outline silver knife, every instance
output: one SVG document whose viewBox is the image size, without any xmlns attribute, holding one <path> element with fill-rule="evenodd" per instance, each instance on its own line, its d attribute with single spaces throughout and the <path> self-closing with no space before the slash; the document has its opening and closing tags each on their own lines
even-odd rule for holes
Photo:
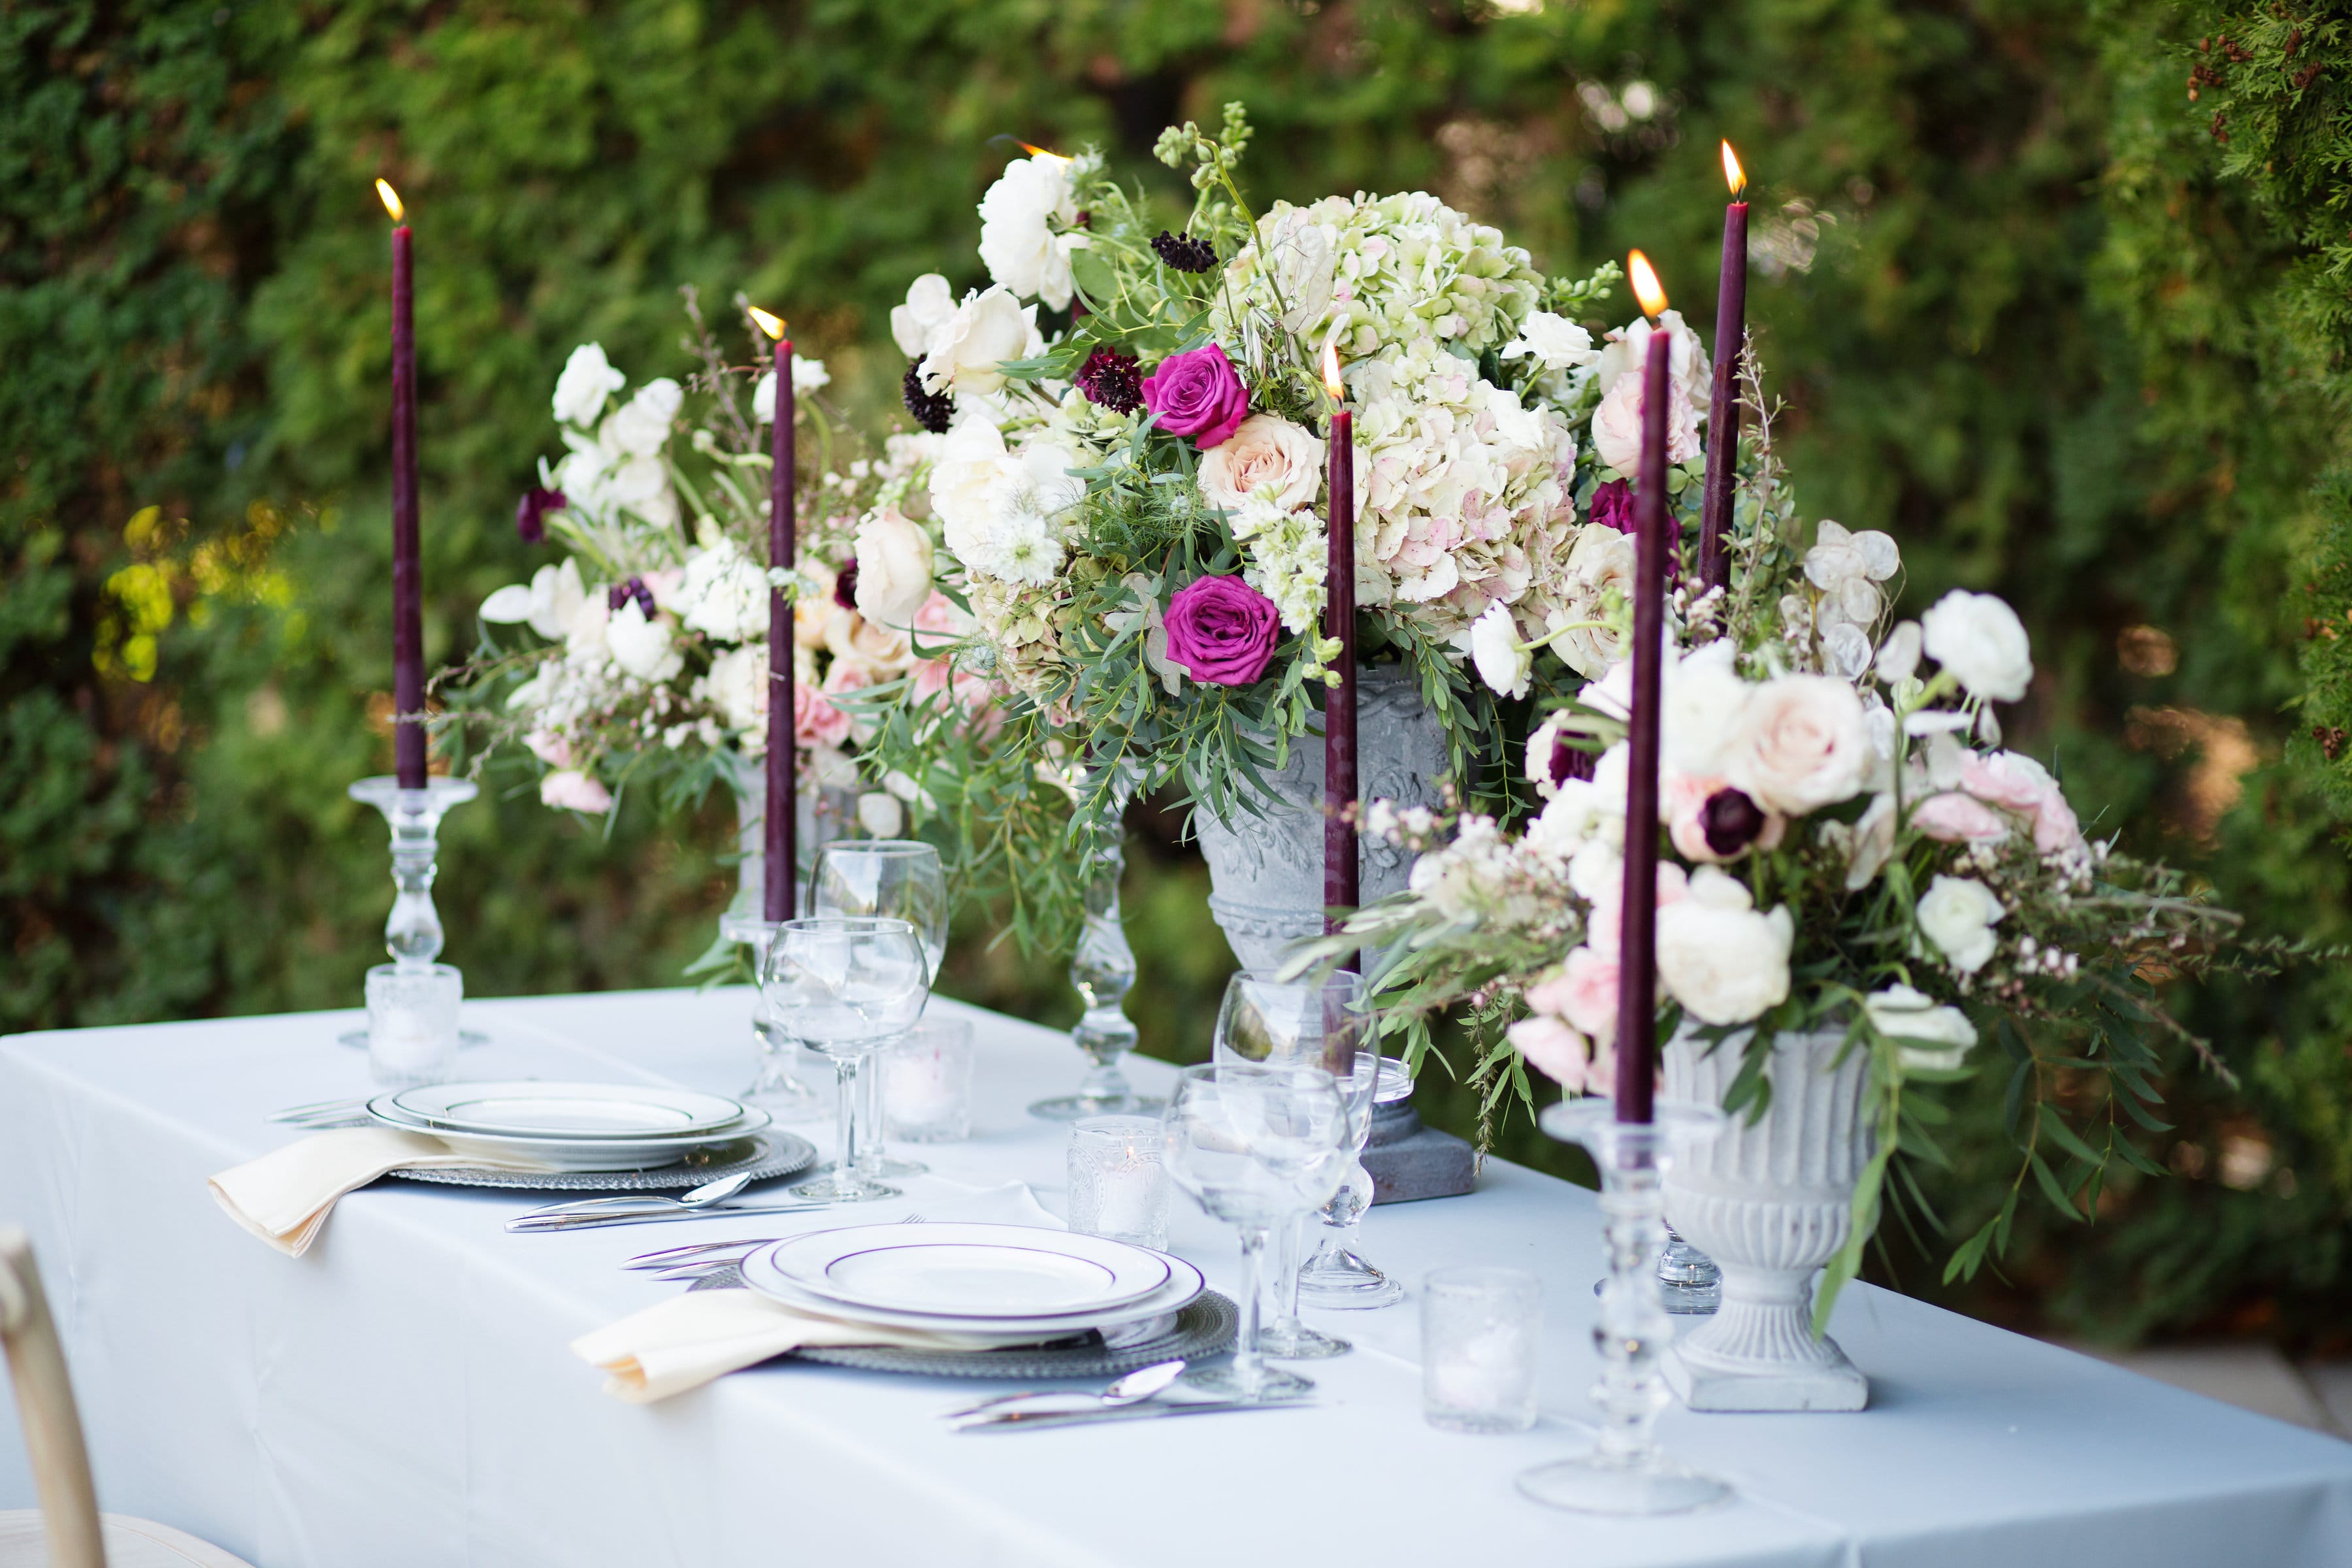
<svg viewBox="0 0 2352 1568">
<path fill-rule="evenodd" d="M 835 1209 L 839 1205 L 827 1202 L 781 1205 L 750 1205 L 736 1206 L 714 1206 L 665 1213 L 593 1215 L 522 1215 L 506 1222 L 505 1229 L 519 1233 L 596 1228 L 613 1226 L 678 1222 L 758 1214 L 814 1212 Z"/>
<path fill-rule="evenodd" d="M 1071 1426 L 1237 1411 L 1318 1407 L 1312 1400 L 1280 1400 L 1273 1401 L 1225 1401 L 1171 1404 L 1147 1403 L 1105 1410 L 1046 1412 L 1013 1412 L 956 1426 L 958 1433 L 981 1433 Z"/>
</svg>

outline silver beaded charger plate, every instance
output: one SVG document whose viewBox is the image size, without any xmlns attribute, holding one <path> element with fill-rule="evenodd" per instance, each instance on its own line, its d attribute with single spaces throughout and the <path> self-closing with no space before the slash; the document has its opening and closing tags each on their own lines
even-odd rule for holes
<svg viewBox="0 0 2352 1568">
<path fill-rule="evenodd" d="M 812 1166 L 817 1159 L 816 1146 L 795 1134 L 772 1130 L 750 1137 L 697 1149 L 679 1163 L 645 1171 L 519 1173 L 480 1165 L 394 1171 L 389 1174 L 404 1180 L 457 1185 L 534 1191 L 595 1192 L 654 1192 L 688 1189 L 726 1176 L 747 1173 L 755 1181 L 794 1174 Z"/>
<path fill-rule="evenodd" d="M 1175 1323 L 1166 1333 L 1114 1350 L 1089 1335 L 1087 1342 L 983 1351 L 959 1351 L 891 1347 L 847 1347 L 808 1349 L 792 1352 L 797 1358 L 827 1364 L 880 1372 L 974 1378 L 1036 1379 L 1112 1376 L 1170 1359 L 1192 1359 L 1220 1354 L 1233 1347 L 1239 1316 L 1234 1302 L 1218 1292 L 1206 1289 L 1177 1312 Z"/>
</svg>

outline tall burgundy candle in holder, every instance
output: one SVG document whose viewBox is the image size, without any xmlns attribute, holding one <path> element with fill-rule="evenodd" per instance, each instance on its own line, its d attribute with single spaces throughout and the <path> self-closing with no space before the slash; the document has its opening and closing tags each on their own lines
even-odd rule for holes
<svg viewBox="0 0 2352 1568">
<path fill-rule="evenodd" d="M 400 197 L 387 181 L 377 179 L 376 190 L 393 221 L 393 458 L 394 725 L 395 775 L 401 789 L 422 789 L 427 778 L 427 735 L 424 725 L 425 689 L 422 644 L 415 424 L 415 368 L 414 334 L 412 235 Z"/>
<path fill-rule="evenodd" d="M 1633 667 L 1614 1097 L 1616 1121 L 1648 1123 L 1653 1118 L 1655 1045 L 1655 925 L 1664 583 L 1668 521 L 1665 487 L 1669 339 L 1664 331 L 1651 332 L 1643 371 L 1643 437 L 1635 495 L 1636 559 L 1633 595 Z M 1636 249 L 1629 256 L 1628 275 L 1642 309 L 1653 321 L 1667 308 L 1667 298 L 1647 257 Z"/>
<path fill-rule="evenodd" d="M 1359 796 L 1352 415 L 1344 405 L 1345 393 L 1335 342 L 1326 342 L 1322 365 L 1326 389 L 1337 406 L 1329 420 L 1326 636 L 1339 643 L 1335 659 L 1336 685 L 1327 687 L 1325 709 L 1325 905 L 1352 908 L 1360 902 L 1358 835 L 1349 814 Z M 1327 932 L 1338 923 L 1327 914 Z"/>
<path fill-rule="evenodd" d="M 795 653 L 793 599 L 784 588 L 772 586 L 770 637 L 771 668 L 763 851 L 763 914 L 768 921 L 790 921 L 797 915 Z M 791 572 L 795 564 L 794 477 L 796 458 L 791 343 L 782 319 L 753 306 L 750 315 L 773 341 L 774 398 L 771 446 L 770 558 L 771 567 Z"/>
<path fill-rule="evenodd" d="M 1720 145 L 1725 174 L 1732 196 L 1725 214 L 1703 500 L 1699 565 L 1701 588 L 1728 587 L 1728 565 L 1726 539 L 1730 527 L 1741 417 L 1738 389 L 1738 363 L 1744 347 L 1748 206 L 1744 198 L 1746 174 L 1727 140 Z"/>
</svg>

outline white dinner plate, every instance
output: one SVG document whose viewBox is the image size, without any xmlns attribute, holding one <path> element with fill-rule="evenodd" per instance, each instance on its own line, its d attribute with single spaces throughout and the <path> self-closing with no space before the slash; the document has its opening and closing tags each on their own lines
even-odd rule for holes
<svg viewBox="0 0 2352 1568">
<path fill-rule="evenodd" d="M 445 1083 L 407 1089 L 390 1096 L 393 1108 L 406 1117 L 431 1128 L 491 1135 L 632 1140 L 709 1133 L 740 1121 L 746 1110 L 738 1100 L 657 1085 L 562 1082 L 507 1081 Z"/>
<path fill-rule="evenodd" d="M 856 1306 L 973 1319 L 1055 1316 L 1119 1307 L 1165 1287 L 1171 1277 L 1167 1256 L 1129 1244 L 1081 1233 L 993 1224 L 939 1224 L 912 1227 L 898 1224 L 853 1226 L 795 1237 L 777 1247 L 771 1260 L 778 1275 L 813 1295 Z"/>
<path fill-rule="evenodd" d="M 745 1138 L 769 1127 L 773 1120 L 764 1110 L 748 1109 L 737 1121 L 706 1132 L 633 1139 L 482 1134 L 423 1123 L 402 1113 L 389 1102 L 395 1097 L 388 1093 L 370 1101 L 368 1110 L 376 1122 L 400 1130 L 440 1138 L 456 1152 L 484 1160 L 529 1160 L 556 1170 L 592 1172 L 654 1169 L 679 1163 L 697 1150 Z"/>
<path fill-rule="evenodd" d="M 774 1246 L 755 1250 L 740 1266 L 747 1282 L 753 1289 L 801 1310 L 842 1321 L 967 1336 L 981 1335 L 996 1343 L 1024 1343 L 1138 1322 L 1176 1311 L 1205 1289 L 1205 1279 L 1196 1268 L 1181 1259 L 1163 1254 L 1171 1276 L 1166 1284 L 1124 1305 L 1020 1318 L 964 1316 L 854 1305 L 808 1291 L 780 1273 L 770 1261 Z"/>
</svg>

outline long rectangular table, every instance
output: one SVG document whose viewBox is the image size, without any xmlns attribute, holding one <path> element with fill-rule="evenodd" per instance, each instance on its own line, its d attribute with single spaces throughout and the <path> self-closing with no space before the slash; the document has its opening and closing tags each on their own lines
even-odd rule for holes
<svg viewBox="0 0 2352 1568">
<path fill-rule="evenodd" d="M 1362 1249 L 1408 1281 L 1451 1263 L 1516 1263 L 1544 1278 L 1543 1420 L 1519 1436 L 1450 1436 L 1421 1421 L 1416 1310 L 1310 1314 L 1358 1350 L 1309 1366 L 1324 1405 L 1304 1411 L 983 1437 L 953 1436 L 938 1414 L 975 1385 L 777 1363 L 649 1408 L 613 1401 L 566 1342 L 677 1289 L 616 1268 L 625 1257 L 677 1240 L 787 1234 L 797 1215 L 519 1237 L 500 1229 L 526 1198 L 387 1182 L 345 1199 L 310 1254 L 289 1260 L 235 1227 L 206 1195 L 205 1177 L 288 1140 L 268 1111 L 364 1089 L 364 1056 L 334 1044 L 358 1014 L 323 1014 L 24 1035 L 0 1040 L 0 1216 L 28 1224 L 64 1330 L 105 1506 L 189 1529 L 268 1568 L 325 1565 L 848 1563 L 1191 1568 L 1205 1564 L 1548 1563 L 2060 1567 L 2233 1563 L 2335 1568 L 2352 1563 L 2352 1447 L 1864 1285 L 1843 1297 L 1832 1330 L 1874 1385 L 1864 1415 L 1664 1416 L 1660 1436 L 1679 1458 L 1734 1481 L 1737 1501 L 1681 1519 L 1613 1521 L 1547 1510 L 1513 1491 L 1516 1471 L 1587 1442 L 1598 1210 L 1590 1193 L 1496 1161 L 1470 1196 L 1376 1209 Z M 748 994 L 719 989 L 468 1003 L 467 1022 L 492 1040 L 462 1058 L 467 1076 L 671 1080 L 730 1092 L 749 1075 Z M 1059 1206 L 1066 1130 L 1026 1118 L 1027 1102 L 1074 1086 L 1083 1063 L 1062 1035 L 966 1008 L 978 1030 L 974 1138 L 915 1151 L 936 1173 L 856 1217 L 887 1219 L 957 1191 L 1020 1178 Z M 1230 1292 L 1237 1258 L 1231 1235 L 1181 1202 L 1171 1244 Z M 14 1425 L 0 1438 L 0 1509 L 32 1502 Z M 1138 1062 L 1138 1080 L 1157 1087 L 1168 1069 Z"/>
</svg>

